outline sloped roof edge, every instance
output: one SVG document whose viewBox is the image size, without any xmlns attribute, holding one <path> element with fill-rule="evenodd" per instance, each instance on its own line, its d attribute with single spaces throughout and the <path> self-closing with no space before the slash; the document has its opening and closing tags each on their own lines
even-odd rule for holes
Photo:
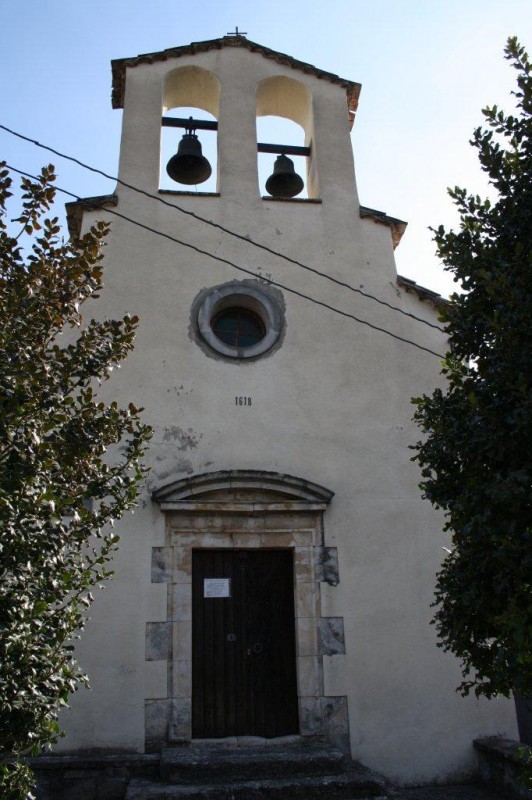
<svg viewBox="0 0 532 800">
<path fill-rule="evenodd" d="M 117 206 L 118 202 L 118 198 L 116 194 L 107 195 L 82 198 L 65 204 L 68 228 L 71 238 L 79 238 L 81 231 L 83 215 L 83 211 L 92 211 L 100 209 L 108 205 Z"/>
<path fill-rule="evenodd" d="M 450 300 L 442 296 L 438 293 L 421 286 L 414 281 L 398 274 L 397 279 L 398 286 L 404 288 L 406 292 L 411 292 L 417 294 L 420 300 L 427 302 L 435 308 L 437 309 L 450 304 Z"/>
<path fill-rule="evenodd" d="M 360 206 L 359 213 L 361 218 L 372 218 L 375 222 L 383 224 L 391 228 L 393 248 L 395 249 L 399 244 L 408 224 L 407 222 L 390 216 L 384 212 L 362 206 Z"/>
<path fill-rule="evenodd" d="M 192 43 L 188 45 L 171 48 L 152 53 L 142 54 L 132 57 L 112 60 L 112 108 L 122 108 L 124 102 L 126 71 L 127 67 L 134 67 L 141 64 L 148 64 L 188 55 L 193 55 L 215 49 L 221 49 L 227 47 L 242 47 L 296 70 L 300 71 L 345 87 L 347 95 L 347 102 L 351 126 L 357 107 L 362 84 L 344 79 L 335 74 L 320 69 L 310 64 L 298 60 L 290 56 L 271 49 L 238 35 Z"/>
</svg>

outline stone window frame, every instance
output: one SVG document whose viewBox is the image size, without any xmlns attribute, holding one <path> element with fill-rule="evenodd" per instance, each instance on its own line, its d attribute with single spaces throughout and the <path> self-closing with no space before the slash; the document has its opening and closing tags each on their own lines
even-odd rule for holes
<svg viewBox="0 0 532 800">
<path fill-rule="evenodd" d="M 337 550 L 324 544 L 323 514 L 334 494 L 328 489 L 301 479 L 277 473 L 249 470 L 233 470 L 195 476 L 166 484 L 151 495 L 166 517 L 165 546 L 152 548 L 152 583 L 167 583 L 167 620 L 148 622 L 146 626 L 146 659 L 167 661 L 168 692 L 166 697 L 145 698 L 146 751 L 153 751 L 172 744 L 190 742 L 192 738 L 192 551 L 199 548 L 234 549 L 274 548 L 292 550 L 294 554 L 294 580 L 296 659 L 300 730 L 302 736 L 324 735 L 347 752 L 349 748 L 349 728 L 346 696 L 325 696 L 323 668 L 323 657 L 345 654 L 343 617 L 325 617 L 321 615 L 320 583 L 325 582 L 333 586 L 339 583 Z"/>
<path fill-rule="evenodd" d="M 243 281 L 232 281 L 232 282 L 214 287 L 204 292 L 198 302 L 193 305 L 193 320 L 201 338 L 211 350 L 229 359 L 250 360 L 270 352 L 279 341 L 284 330 L 284 310 L 281 298 L 268 287 L 262 286 L 259 282 Z M 241 348 L 234 347 L 225 343 L 217 337 L 212 328 L 213 319 L 224 310 L 231 308 L 240 308 L 250 311 L 258 316 L 264 326 L 265 334 L 261 340 L 252 346 Z"/>
</svg>

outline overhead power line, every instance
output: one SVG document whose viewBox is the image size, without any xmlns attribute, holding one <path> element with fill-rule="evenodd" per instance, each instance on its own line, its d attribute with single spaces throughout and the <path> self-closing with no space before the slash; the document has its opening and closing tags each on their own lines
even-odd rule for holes
<svg viewBox="0 0 532 800">
<path fill-rule="evenodd" d="M 325 302 L 283 284 L 270 278 L 265 277 L 233 262 L 161 231 L 107 207 L 104 212 L 111 214 L 153 234 L 164 238 L 198 253 L 230 266 L 235 269 L 286 291 L 308 301 L 332 311 L 344 317 L 351 319 L 360 324 L 368 327 L 437 357 L 442 360 L 444 356 L 431 349 L 406 338 L 398 335 L 384 328 L 335 307 Z M 38 176 L 18 169 L 6 163 L 6 167 L 13 172 L 33 180 L 39 180 Z M 55 185 L 56 190 L 79 201 L 83 200 L 81 196 Z"/>
<path fill-rule="evenodd" d="M 83 168 L 121 185 L 135 192 L 145 196 L 179 212 L 220 230 L 231 236 L 271 254 L 325 279 L 401 314 L 442 332 L 445 332 L 441 327 L 410 312 L 404 310 L 372 294 L 321 271 L 287 255 L 273 249 L 246 236 L 180 206 L 170 202 L 159 196 L 144 190 L 83 162 L 75 157 L 68 155 L 12 129 L 0 123 L 0 128 L 12 135 L 73 163 Z"/>
</svg>

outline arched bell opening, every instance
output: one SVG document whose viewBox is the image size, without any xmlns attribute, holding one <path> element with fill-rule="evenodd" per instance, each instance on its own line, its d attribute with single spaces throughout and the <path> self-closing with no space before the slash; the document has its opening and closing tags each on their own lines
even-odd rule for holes
<svg viewBox="0 0 532 800">
<path fill-rule="evenodd" d="M 217 133 L 216 129 L 208 129 L 201 127 L 201 123 L 216 123 L 216 117 L 196 107 L 188 106 L 176 108 L 164 115 L 165 123 L 162 128 L 159 188 L 172 191 L 195 191 L 203 193 L 217 192 L 218 178 Z M 175 124 L 168 123 L 175 120 Z M 186 127 L 187 122 L 191 127 Z"/>
<path fill-rule="evenodd" d="M 188 191 L 205 193 L 218 192 L 218 167 L 217 120 L 219 113 L 220 83 L 212 73 L 200 67 L 182 67 L 171 72 L 166 76 L 164 91 L 161 142 L 160 174 L 159 183 L 160 189 L 174 191 Z"/>
<path fill-rule="evenodd" d="M 258 167 L 260 192 L 265 198 L 270 196 L 280 199 L 298 198 L 303 199 L 319 197 L 318 186 L 312 146 L 313 130 L 312 96 L 310 90 L 302 83 L 291 78 L 277 76 L 260 82 L 257 89 L 257 107 Z"/>
</svg>

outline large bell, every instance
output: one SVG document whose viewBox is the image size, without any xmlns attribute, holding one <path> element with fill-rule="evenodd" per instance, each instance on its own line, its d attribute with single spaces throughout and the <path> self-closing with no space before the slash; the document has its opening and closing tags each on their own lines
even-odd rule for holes
<svg viewBox="0 0 532 800">
<path fill-rule="evenodd" d="M 295 196 L 302 191 L 304 184 L 303 179 L 294 171 L 294 162 L 282 153 L 276 159 L 273 172 L 266 182 L 266 190 L 272 197 L 281 197 L 290 198 Z"/>
<path fill-rule="evenodd" d="M 175 181 L 182 184 L 191 185 L 199 184 L 205 181 L 210 177 L 212 170 L 209 162 L 202 154 L 202 149 L 201 144 L 196 134 L 192 133 L 185 133 L 179 144 L 177 153 L 169 159 L 166 169 L 168 175 Z"/>
</svg>

